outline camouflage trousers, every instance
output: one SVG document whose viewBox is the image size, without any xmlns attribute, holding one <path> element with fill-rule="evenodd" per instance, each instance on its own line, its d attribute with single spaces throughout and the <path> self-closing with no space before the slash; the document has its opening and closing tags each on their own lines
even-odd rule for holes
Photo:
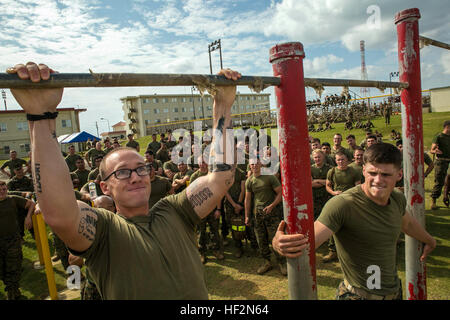
<svg viewBox="0 0 450 320">
<path fill-rule="evenodd" d="M 375 299 L 370 299 L 370 294 L 368 297 L 364 297 L 355 293 L 350 290 L 345 286 L 344 281 L 342 281 L 339 285 L 336 291 L 336 300 L 373 300 Z M 402 300 L 402 290 L 401 281 L 400 283 L 400 287 L 398 293 L 389 299 L 390 300 Z M 375 300 L 385 300 L 382 298 L 378 298 Z"/>
<path fill-rule="evenodd" d="M 314 194 L 314 191 L 313 193 L 313 204 L 314 220 L 315 220 L 319 217 L 322 210 L 326 203 L 329 199 L 330 197 L 328 193 L 328 192 L 325 194 Z"/>
<path fill-rule="evenodd" d="M 81 291 L 80 297 L 81 295 L 81 300 L 102 300 L 101 296 L 95 284 L 87 279 L 86 279 L 85 283 Z"/>
<path fill-rule="evenodd" d="M 437 159 L 435 162 L 435 175 L 434 186 L 431 195 L 432 198 L 435 199 L 439 198 L 441 196 L 443 185 L 444 187 L 445 179 L 450 161 L 442 160 Z"/>
<path fill-rule="evenodd" d="M 68 256 L 69 258 L 69 253 L 67 248 L 63 241 L 55 234 L 53 232 L 53 239 L 55 251 L 57 255 L 60 259 L 62 265 L 65 271 L 69 267 Z"/>
<path fill-rule="evenodd" d="M 245 231 L 245 238 L 250 241 L 251 245 L 252 248 L 257 249 L 258 245 L 256 237 L 254 230 L 254 222 L 252 218 L 250 218 L 250 222 L 248 226 L 246 226 Z M 244 211 L 246 210 L 242 209 L 241 213 L 236 214 L 233 207 L 228 203 L 225 203 L 225 215 L 228 226 L 232 225 L 231 221 L 233 218 L 240 217 L 244 220 Z M 243 245 L 242 240 L 238 239 L 237 240 L 232 232 L 232 234 L 233 240 L 236 248 L 242 248 Z"/>
<path fill-rule="evenodd" d="M 19 226 L 20 234 L 22 238 L 25 236 L 25 227 L 24 225 L 26 217 L 28 213 L 28 209 L 21 209 L 21 207 L 18 211 L 18 221 L 17 219 Z M 33 226 L 32 228 L 28 230 L 34 239 L 34 231 Z"/>
<path fill-rule="evenodd" d="M 19 234 L 8 237 L 0 238 L 0 278 L 5 285 L 5 290 L 8 291 L 19 290 L 19 282 L 21 277 L 23 256 L 22 252 L 21 239 Z"/>
<path fill-rule="evenodd" d="M 207 230 L 207 226 L 209 226 L 209 231 L 212 235 L 213 246 L 213 250 L 218 250 L 222 247 L 219 234 L 219 223 L 220 219 L 216 219 L 212 211 L 207 217 L 203 218 L 199 226 L 200 231 L 199 244 L 199 250 L 201 254 L 206 253 L 207 249 L 208 239 Z"/>
<path fill-rule="evenodd" d="M 263 208 L 257 208 L 255 215 L 255 232 L 260 252 L 262 257 L 267 260 L 270 260 L 271 255 L 270 246 L 277 230 L 279 224 L 281 220 L 281 215 L 282 209 L 278 205 L 271 213 L 267 214 L 262 211 Z M 286 259 L 278 254 L 275 250 L 272 250 L 278 263 L 285 263 Z"/>
</svg>

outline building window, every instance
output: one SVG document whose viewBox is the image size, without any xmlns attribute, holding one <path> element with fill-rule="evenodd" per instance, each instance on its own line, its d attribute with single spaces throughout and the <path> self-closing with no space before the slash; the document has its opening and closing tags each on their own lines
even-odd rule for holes
<svg viewBox="0 0 450 320">
<path fill-rule="evenodd" d="M 179 119 L 180 118 L 176 117 L 175 116 L 174 121 L 178 121 Z"/>
<path fill-rule="evenodd" d="M 188 120 L 188 118 L 187 117 L 183 117 L 183 120 Z"/>
<path fill-rule="evenodd" d="M 177 98 L 172 98 L 172 102 L 177 102 Z"/>
<path fill-rule="evenodd" d="M 211 106 L 207 106 L 207 110 L 212 110 L 212 107 Z"/>
<path fill-rule="evenodd" d="M 146 103 L 149 103 L 150 102 L 148 98 L 144 98 L 143 101 L 144 105 Z"/>
<path fill-rule="evenodd" d="M 149 125 L 150 121 L 151 120 L 146 119 L 145 121 L 144 119 L 145 125 Z"/>
<path fill-rule="evenodd" d="M 162 98 L 162 103 L 167 103 L 168 102 L 168 98 Z"/>
<path fill-rule="evenodd" d="M 159 102 L 158 98 L 153 98 L 152 101 L 154 103 L 158 103 Z"/>
<path fill-rule="evenodd" d="M 66 128 L 72 127 L 71 120 L 69 119 L 67 120 L 62 120 L 62 127 L 64 128 L 68 127 Z"/>
<path fill-rule="evenodd" d="M 163 111 L 164 113 L 168 113 L 169 111 L 169 109 L 168 108 L 164 108 Z"/>
<path fill-rule="evenodd" d="M 194 112 L 194 107 L 190 107 L 189 110 L 189 112 Z"/>
<path fill-rule="evenodd" d="M 0 132 L 6 132 L 7 130 L 7 124 L 5 123 L 0 123 Z"/>
<path fill-rule="evenodd" d="M 143 112 L 145 114 L 147 114 L 151 111 L 148 109 L 144 109 Z"/>
<path fill-rule="evenodd" d="M 173 111 L 173 112 L 178 113 L 178 108 L 174 108 Z"/>
<path fill-rule="evenodd" d="M 4 154 L 8 154 L 9 156 L 10 151 L 10 147 L 9 146 L 5 146 L 3 147 L 4 151 Z"/>
<path fill-rule="evenodd" d="M 28 131 L 28 126 L 27 122 L 17 122 L 17 130 L 20 131 Z"/>
<path fill-rule="evenodd" d="M 184 112 L 182 113 L 186 112 L 186 108 L 182 107 L 184 108 L 181 108 L 181 112 Z"/>
<path fill-rule="evenodd" d="M 160 110 L 158 109 L 154 109 L 154 113 L 157 114 L 161 113 L 160 112 Z"/>
<path fill-rule="evenodd" d="M 160 119 L 156 119 L 155 122 L 156 123 L 161 123 L 161 120 Z"/>
<path fill-rule="evenodd" d="M 30 145 L 28 144 L 20 144 L 20 151 L 23 153 L 29 152 L 30 150 Z"/>
</svg>

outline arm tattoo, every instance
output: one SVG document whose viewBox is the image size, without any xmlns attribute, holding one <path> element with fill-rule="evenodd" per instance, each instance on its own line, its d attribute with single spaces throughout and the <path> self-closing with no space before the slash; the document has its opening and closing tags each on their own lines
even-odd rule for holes
<svg viewBox="0 0 450 320">
<path fill-rule="evenodd" d="M 189 201 L 190 201 L 194 208 L 197 207 L 201 206 L 203 203 L 213 196 L 213 194 L 209 188 L 207 187 L 206 187 L 197 193 L 193 194 L 189 197 Z"/>
<path fill-rule="evenodd" d="M 96 231 L 97 219 L 96 211 L 90 208 L 81 208 L 81 211 L 86 213 L 81 217 L 78 229 L 78 233 L 80 234 L 88 240 L 93 241 L 94 241 Z"/>
<path fill-rule="evenodd" d="M 35 163 L 35 175 L 34 173 L 35 181 L 35 187 L 38 193 L 42 193 L 42 189 L 40 173 L 40 165 L 39 163 Z"/>
</svg>

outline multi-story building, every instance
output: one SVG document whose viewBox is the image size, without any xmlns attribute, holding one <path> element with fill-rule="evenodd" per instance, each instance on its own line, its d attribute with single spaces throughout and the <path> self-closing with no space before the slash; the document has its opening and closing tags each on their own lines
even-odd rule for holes
<svg viewBox="0 0 450 320">
<path fill-rule="evenodd" d="M 18 152 L 18 157 L 27 157 L 28 153 L 31 149 L 30 142 L 29 130 L 25 112 L 22 110 L 10 110 L 6 111 L 0 111 L 0 160 L 9 159 L 10 150 L 14 150 Z M 79 113 L 88 110 L 86 109 L 64 108 L 58 108 L 57 110 L 59 113 L 56 119 L 56 134 L 59 136 L 65 134 L 72 134 L 80 131 Z"/>
<path fill-rule="evenodd" d="M 213 97 L 209 95 L 202 96 L 198 94 L 173 94 L 159 95 L 149 95 L 129 96 L 121 98 L 127 133 L 133 133 L 138 137 L 144 136 L 150 134 L 149 128 L 159 124 L 206 119 L 212 117 L 213 101 Z M 232 110 L 232 115 L 242 114 L 260 111 L 269 111 L 270 107 L 270 94 L 242 94 L 238 92 Z"/>
<path fill-rule="evenodd" d="M 113 125 L 112 124 L 113 131 L 108 132 L 104 132 L 100 134 L 103 140 L 107 138 L 114 139 L 126 139 L 126 123 L 123 121 L 121 121 L 117 123 Z"/>
</svg>

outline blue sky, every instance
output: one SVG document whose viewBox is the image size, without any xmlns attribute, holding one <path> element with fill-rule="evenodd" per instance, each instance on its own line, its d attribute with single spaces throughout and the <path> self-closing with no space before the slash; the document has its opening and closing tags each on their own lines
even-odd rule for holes
<svg viewBox="0 0 450 320">
<path fill-rule="evenodd" d="M 396 29 L 393 20 L 395 13 L 403 9 L 418 7 L 423 17 L 419 21 L 421 34 L 450 44 L 450 3 L 446 0 L 423 1 L 413 0 L 380 1 L 334 0 L 160 0 L 115 0 L 0 0 L 0 68 L 5 69 L 15 64 L 29 61 L 42 62 L 61 72 L 88 72 L 89 68 L 96 72 L 197 73 L 209 73 L 208 43 L 221 38 L 224 66 L 241 71 L 245 75 L 273 75 L 268 58 L 269 49 L 275 44 L 290 41 L 299 41 L 304 44 L 306 56 L 304 61 L 305 77 L 344 78 L 360 79 L 360 64 L 359 41 L 366 40 L 366 62 L 369 79 L 388 80 L 390 72 L 398 70 Z M 89 109 L 80 115 L 81 129 L 96 134 L 95 121 L 102 117 L 108 119 L 111 125 L 123 119 L 120 98 L 125 96 L 158 93 L 190 93 L 190 88 L 180 87 L 151 88 L 66 89 L 61 107 L 81 107 Z M 450 85 L 450 52 L 439 48 L 425 47 L 421 52 L 423 89 Z M 10 109 L 19 108 L 7 89 L 7 104 Z M 213 53 L 214 72 L 218 72 L 219 62 L 218 54 Z M 107 122 L 97 120 L 100 132 L 107 131 Z M 312 89 L 306 89 L 308 99 L 318 98 Z M 324 94 L 341 92 L 341 88 L 329 88 Z M 238 87 L 240 92 L 250 92 L 247 87 Z M 381 94 L 377 89 L 371 89 L 371 94 Z M 267 92 L 274 93 L 270 87 Z"/>
</svg>

